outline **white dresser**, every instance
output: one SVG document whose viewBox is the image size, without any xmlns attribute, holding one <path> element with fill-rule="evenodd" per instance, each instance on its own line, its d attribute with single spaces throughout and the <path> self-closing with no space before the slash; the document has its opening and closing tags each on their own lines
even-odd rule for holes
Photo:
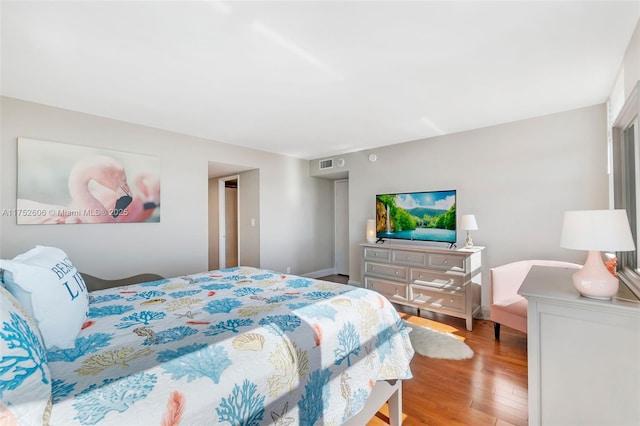
<svg viewBox="0 0 640 426">
<path fill-rule="evenodd" d="M 472 319 L 480 310 L 481 258 L 483 247 L 457 250 L 409 245 L 373 244 L 361 244 L 361 276 L 365 287 L 379 292 L 395 303 L 446 314 L 466 319 L 466 329 L 472 331 Z"/>
<path fill-rule="evenodd" d="M 617 425 L 640 425 L 640 303 L 616 299 L 610 300 L 599 300 L 582 297 L 573 287 L 572 274 L 576 271 L 568 269 L 533 266 L 518 292 L 528 300 L 528 375 L 529 425 L 581 425 Z M 621 284 L 619 296 L 631 299 L 637 298 Z"/>
</svg>

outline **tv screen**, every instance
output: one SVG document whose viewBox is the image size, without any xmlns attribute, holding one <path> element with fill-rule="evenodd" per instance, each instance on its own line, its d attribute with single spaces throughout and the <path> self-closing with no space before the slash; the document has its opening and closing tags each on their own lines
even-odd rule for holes
<svg viewBox="0 0 640 426">
<path fill-rule="evenodd" d="M 431 191 L 402 193 L 382 194 L 376 195 L 376 235 L 378 239 L 397 239 L 423 241 L 445 242 L 451 245 L 456 243 L 456 190 L 450 190 L 446 191 Z"/>
</svg>

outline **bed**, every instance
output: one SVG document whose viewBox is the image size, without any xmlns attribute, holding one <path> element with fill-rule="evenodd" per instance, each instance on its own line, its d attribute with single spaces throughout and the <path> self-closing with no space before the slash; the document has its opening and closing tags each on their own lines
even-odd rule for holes
<svg viewBox="0 0 640 426">
<path fill-rule="evenodd" d="M 413 353 L 406 329 L 395 310 L 383 296 L 365 289 L 248 267 L 240 267 L 88 292 L 89 313 L 72 347 L 46 349 L 46 362 L 50 375 L 52 404 L 44 413 L 51 425 L 179 425 L 298 425 L 317 425 L 364 424 L 362 419 L 374 414 L 385 401 L 390 400 L 390 423 L 401 423 L 401 381 L 411 378 L 410 363 Z M 11 414 L 11 406 L 3 405 L 5 414 Z"/>
</svg>

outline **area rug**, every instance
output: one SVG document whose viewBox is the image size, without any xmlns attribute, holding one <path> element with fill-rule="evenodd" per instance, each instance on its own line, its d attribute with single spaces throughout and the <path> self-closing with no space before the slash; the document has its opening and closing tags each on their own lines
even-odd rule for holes
<svg viewBox="0 0 640 426">
<path fill-rule="evenodd" d="M 409 333 L 410 339 L 415 352 L 426 357 L 443 359 L 460 360 L 472 358 L 474 354 L 473 350 L 466 344 L 451 334 L 436 331 L 426 327 L 413 324 L 405 321 L 405 325 Z"/>
</svg>

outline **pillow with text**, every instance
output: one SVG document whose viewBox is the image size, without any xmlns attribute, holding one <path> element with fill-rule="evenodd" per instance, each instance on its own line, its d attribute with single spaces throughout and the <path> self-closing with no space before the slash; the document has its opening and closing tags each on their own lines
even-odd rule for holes
<svg viewBox="0 0 640 426">
<path fill-rule="evenodd" d="M 88 313 L 88 294 L 85 284 L 81 275 L 73 265 L 63 250 L 53 247 L 38 246 L 10 260 L 0 260 L 0 268 L 4 269 L 4 285 L 15 297 L 35 320 L 42 336 L 47 350 L 56 347 L 60 349 L 73 348 L 75 340 L 80 332 Z"/>
</svg>

